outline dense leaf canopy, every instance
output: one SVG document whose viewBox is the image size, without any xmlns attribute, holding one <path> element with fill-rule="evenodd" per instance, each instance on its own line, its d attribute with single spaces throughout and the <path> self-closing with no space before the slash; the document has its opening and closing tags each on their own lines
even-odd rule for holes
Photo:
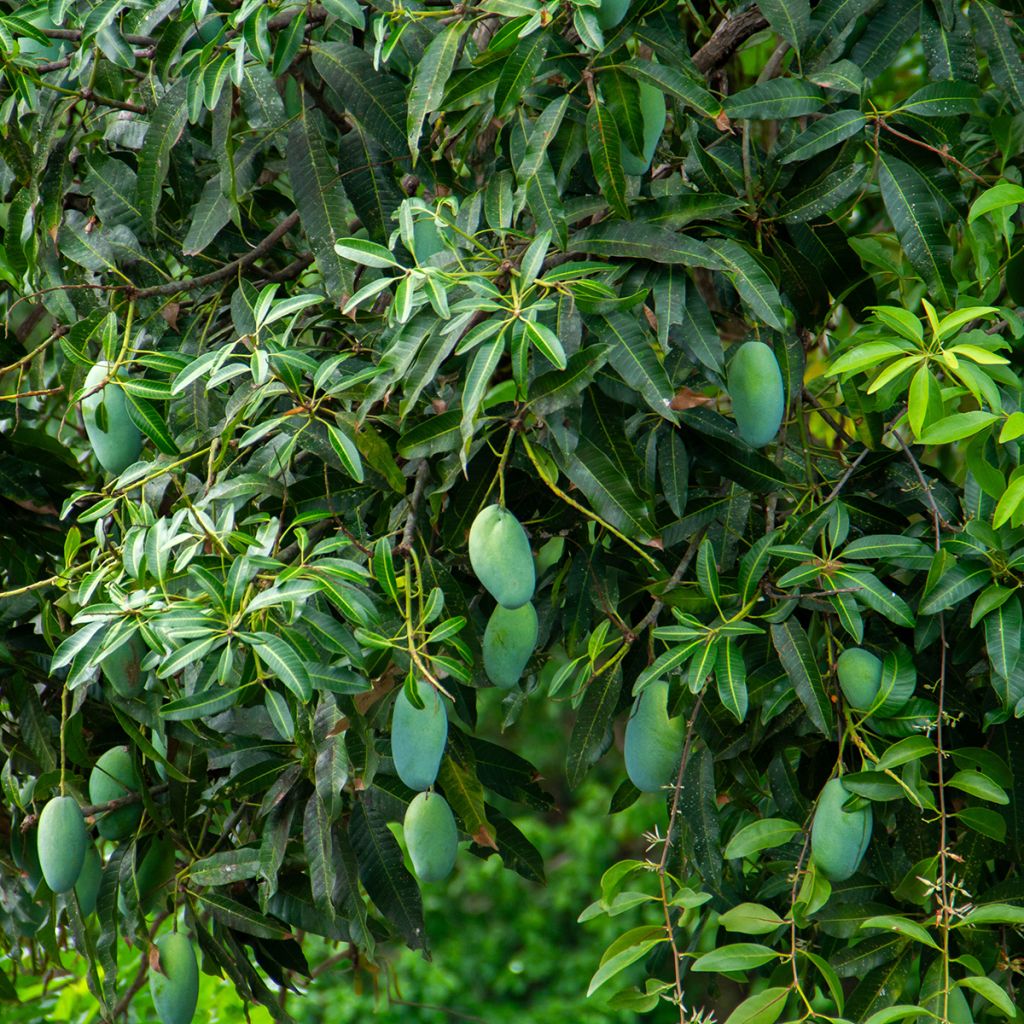
<svg viewBox="0 0 1024 1024">
<path fill-rule="evenodd" d="M 580 999 L 684 1022 L 703 1009 L 734 1023 L 997 1019 L 1015 1014 L 1024 922 L 1024 749 L 1022 380 L 1024 72 L 1019 14 L 983 0 L 762 0 L 758 5 L 622 0 L 231 2 L 0 2 L 0 197 L 6 330 L 0 349 L 0 1001 L 29 998 L 24 981 L 77 956 L 102 1020 L 115 1020 L 158 965 L 153 939 L 176 925 L 243 996 L 288 1021 L 287 987 L 311 985 L 302 938 L 344 943 L 352 962 L 383 962 L 394 942 L 429 953 L 429 925 L 399 826 L 412 798 L 391 723 L 441 707 L 449 725 L 435 786 L 453 810 L 465 857 L 498 855 L 526 889 L 545 880 L 545 862 L 520 825 L 553 806 L 517 728 L 532 704 L 552 704 L 564 725 L 564 784 L 575 789 L 602 758 L 621 766 L 622 730 L 666 695 L 673 722 L 632 734 L 641 758 L 668 749 L 661 796 L 642 796 L 620 767 L 608 814 L 648 800 L 656 832 L 589 885 L 595 902 L 580 915 L 623 922 Z M 485 660 L 496 591 L 467 545 L 474 518 L 497 503 L 524 525 L 534 563 L 537 634 L 523 672 Z M 38 815 L 58 793 L 80 802 L 102 863 L 96 897 L 51 893 L 35 858 Z M 750 341 L 769 345 L 767 373 L 733 372 L 737 352 Z M 124 746 L 126 782 L 95 773 L 100 755 Z M 505 543 L 492 551 L 510 588 L 521 576 Z"/>
</svg>

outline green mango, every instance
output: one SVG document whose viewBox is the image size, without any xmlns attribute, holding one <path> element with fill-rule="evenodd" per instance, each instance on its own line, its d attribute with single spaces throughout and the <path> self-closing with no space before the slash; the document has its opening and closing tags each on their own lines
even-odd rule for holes
<svg viewBox="0 0 1024 1024">
<path fill-rule="evenodd" d="M 834 778 L 827 783 L 820 794 L 811 830 L 811 849 L 812 857 L 819 870 L 830 880 L 835 882 L 847 880 L 856 872 L 866 852 L 872 834 L 873 816 L 871 805 L 852 811 L 844 810 L 843 805 L 852 795 L 839 778 Z"/>
<path fill-rule="evenodd" d="M 451 872 L 456 861 L 458 839 L 456 822 L 448 804 L 440 794 L 421 792 L 409 803 L 403 824 L 405 838 L 416 876 L 422 882 L 443 881 Z"/>
<path fill-rule="evenodd" d="M 145 914 L 155 909 L 161 898 L 165 898 L 169 890 L 168 886 L 174 876 L 176 863 L 176 852 L 174 844 L 164 838 L 156 838 L 143 857 L 135 874 L 134 882 L 140 910 Z M 119 903 L 122 913 L 127 912 L 122 889 L 119 893 Z"/>
<path fill-rule="evenodd" d="M 128 404 L 123 389 L 115 384 L 109 383 L 82 399 L 82 413 L 87 434 L 99 464 L 108 472 L 117 475 L 138 460 L 142 447 L 142 435 L 128 414 Z M 93 366 L 85 378 L 84 387 L 88 392 L 104 383 L 110 371 L 110 364 L 102 361 Z"/>
<path fill-rule="evenodd" d="M 136 633 L 131 639 L 114 650 L 100 662 L 100 669 L 107 682 L 120 697 L 132 697 L 141 692 L 145 680 L 140 665 L 147 649 Z"/>
<path fill-rule="evenodd" d="M 881 686 L 882 672 L 882 661 L 864 648 L 848 648 L 841 653 L 837 661 L 837 673 L 840 686 L 847 701 L 854 710 L 865 711 L 871 707 L 878 695 Z"/>
<path fill-rule="evenodd" d="M 536 611 L 530 602 L 516 609 L 507 609 L 500 605 L 496 606 L 487 624 L 482 644 L 485 673 L 493 684 L 504 689 L 511 689 L 516 686 L 537 644 L 538 626 Z"/>
<path fill-rule="evenodd" d="M 658 88 L 646 83 L 639 83 L 639 99 L 642 118 L 644 147 L 641 155 L 634 154 L 623 142 L 621 149 L 621 158 L 624 172 L 629 175 L 642 175 L 649 169 L 658 143 L 664 130 L 666 119 L 666 106 L 664 94 Z"/>
<path fill-rule="evenodd" d="M 528 539 L 522 526 L 513 514 L 499 505 L 491 505 L 481 511 L 475 518 L 471 526 L 468 546 L 471 565 L 481 583 L 499 604 L 509 609 L 519 608 L 532 599 L 535 587 L 535 567 Z"/>
<path fill-rule="evenodd" d="M 82 870 L 74 887 L 81 915 L 85 917 L 91 914 L 95 909 L 102 876 L 102 860 L 95 844 L 90 842 L 86 851 Z"/>
<path fill-rule="evenodd" d="M 88 837 L 82 812 L 78 802 L 71 796 L 62 796 L 49 800 L 40 814 L 37 835 L 37 846 L 41 870 L 49 888 L 55 893 L 64 893 L 73 889 L 82 872 L 88 843 Z"/>
<path fill-rule="evenodd" d="M 194 1016 L 198 1000 L 199 976 L 197 961 L 191 942 L 182 932 L 167 933 L 154 943 L 159 951 L 160 970 L 149 970 L 150 988 L 156 1012 L 162 1024 L 190 1024 Z"/>
<path fill-rule="evenodd" d="M 625 730 L 624 754 L 627 774 L 632 783 L 643 792 L 657 792 L 673 780 L 673 773 L 678 766 L 682 748 L 683 730 L 682 719 L 669 719 L 667 706 L 669 687 L 667 682 L 655 681 L 646 687 L 636 700 Z"/>
<path fill-rule="evenodd" d="M 741 438 L 753 447 L 760 448 L 771 442 L 777 434 L 783 419 L 785 404 L 784 386 L 780 369 L 772 348 L 761 342 L 750 341 L 742 344 L 730 363 L 728 371 L 728 391 L 732 400 L 733 412 Z"/>
<path fill-rule="evenodd" d="M 391 734 L 391 749 L 396 771 L 403 782 L 413 790 L 426 790 L 434 783 L 447 741 L 448 723 L 446 708 L 437 690 L 430 684 L 417 680 L 417 692 L 424 705 L 422 709 L 417 709 L 407 697 L 404 687 L 399 694 L 394 707 Z"/>
<path fill-rule="evenodd" d="M 630 5 L 630 0 L 602 0 L 596 13 L 597 21 L 603 31 L 616 27 L 625 17 Z"/>
<path fill-rule="evenodd" d="M 89 795 L 93 804 L 104 804 L 140 790 L 140 781 L 128 750 L 126 746 L 118 746 L 107 751 L 96 762 L 89 779 Z M 97 817 L 97 824 L 100 835 L 105 838 L 115 840 L 122 839 L 134 831 L 142 818 L 142 803 L 134 803 L 105 813 Z"/>
</svg>

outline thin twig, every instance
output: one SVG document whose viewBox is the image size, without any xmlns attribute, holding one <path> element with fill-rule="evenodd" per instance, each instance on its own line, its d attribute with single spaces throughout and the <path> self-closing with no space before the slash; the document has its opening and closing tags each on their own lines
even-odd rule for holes
<svg viewBox="0 0 1024 1024">
<path fill-rule="evenodd" d="M 665 593 L 678 584 L 688 569 L 699 548 L 707 529 L 706 525 L 695 534 L 672 575 L 666 583 Z M 660 597 L 654 603 L 646 615 L 632 630 L 634 639 L 655 622 L 664 606 L 664 602 Z"/>
<path fill-rule="evenodd" d="M 420 461 L 416 471 L 414 488 L 409 501 L 409 508 L 404 527 L 401 541 L 396 550 L 397 554 L 404 558 L 408 556 L 412 549 L 419 507 L 429 473 L 429 462 L 425 458 Z"/>
</svg>

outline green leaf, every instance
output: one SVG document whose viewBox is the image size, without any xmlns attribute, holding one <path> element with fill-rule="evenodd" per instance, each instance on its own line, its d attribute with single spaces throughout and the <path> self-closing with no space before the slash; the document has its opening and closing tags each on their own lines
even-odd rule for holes
<svg viewBox="0 0 1024 1024">
<path fill-rule="evenodd" d="M 736 943 L 720 947 L 697 958 L 691 966 L 691 970 L 697 972 L 712 972 L 719 973 L 733 971 L 744 971 L 754 969 L 779 958 L 781 954 L 761 944 L 747 943 Z"/>
<path fill-rule="evenodd" d="M 745 999 L 726 1019 L 725 1024 L 775 1024 L 785 1008 L 791 992 L 790 987 L 771 987 L 763 990 Z"/>
<path fill-rule="evenodd" d="M 1012 480 L 1000 498 L 993 513 L 992 524 L 997 529 L 1012 519 L 1017 515 L 1024 500 L 1024 474 Z"/>
<path fill-rule="evenodd" d="M 837 145 L 862 131 L 868 122 L 866 116 L 858 111 L 850 110 L 840 110 L 815 121 L 778 155 L 779 163 L 786 164 L 806 160 Z"/>
<path fill-rule="evenodd" d="M 713 119 L 719 114 L 722 108 L 720 104 L 702 83 L 690 78 L 671 66 L 634 57 L 623 65 L 623 69 L 641 82 L 654 86 L 704 116 Z"/>
<path fill-rule="evenodd" d="M 325 424 L 329 441 L 346 472 L 357 482 L 362 483 L 364 479 L 364 475 L 360 453 L 355 443 L 343 430 L 331 423 Z"/>
<path fill-rule="evenodd" d="M 732 907 L 719 917 L 719 923 L 728 931 L 752 935 L 769 934 L 787 923 L 774 910 L 761 904 L 744 902 Z M 728 858 L 728 849 L 725 854 Z"/>
<path fill-rule="evenodd" d="M 333 892 L 335 888 L 336 878 L 331 837 L 331 823 L 326 804 L 318 792 L 314 792 L 306 803 L 303 819 L 303 843 L 309 870 L 310 885 L 316 910 L 331 922 L 334 918 Z"/>
<path fill-rule="evenodd" d="M 820 179 L 784 201 L 779 216 L 783 224 L 801 224 L 815 219 L 833 210 L 856 193 L 861 188 L 869 170 L 864 164 L 849 163 L 827 173 Z"/>
<path fill-rule="evenodd" d="M 903 917 L 895 915 L 877 915 L 869 918 L 861 923 L 860 928 L 877 928 L 892 931 L 905 936 L 918 943 L 938 949 L 938 945 L 925 928 L 920 924 Z"/>
<path fill-rule="evenodd" d="M 537 32 L 520 39 L 516 46 L 504 63 L 495 88 L 494 101 L 495 117 L 505 117 L 511 112 L 532 84 L 544 58 L 549 39 L 546 32 Z"/>
<path fill-rule="evenodd" d="M 884 204 L 909 261 L 946 306 L 953 306 L 956 287 L 950 268 L 953 254 L 937 204 L 926 182 L 915 168 L 885 151 L 879 150 L 879 184 Z"/>
<path fill-rule="evenodd" d="M 873 770 L 880 772 L 927 757 L 936 756 L 937 750 L 933 741 L 924 736 L 909 736 L 895 743 L 887 749 L 873 766 Z"/>
<path fill-rule="evenodd" d="M 268 632 L 258 632 L 253 634 L 254 639 L 252 646 L 260 658 L 270 670 L 300 701 L 307 702 L 312 698 L 312 687 L 306 669 L 298 652 L 284 640 Z"/>
<path fill-rule="evenodd" d="M 818 664 L 805 631 L 795 618 L 789 618 L 784 622 L 771 625 L 772 640 L 784 668 L 811 721 L 820 732 L 829 735 L 832 730 L 833 709 L 825 692 Z"/>
<path fill-rule="evenodd" d="M 461 19 L 456 19 L 436 33 L 417 63 L 408 97 L 407 126 L 408 145 L 414 167 L 418 156 L 420 138 L 424 121 L 429 113 L 440 108 L 445 88 L 453 70 L 461 38 L 467 30 Z"/>
<path fill-rule="evenodd" d="M 946 117 L 973 113 L 977 108 L 981 92 L 978 86 L 972 83 L 951 81 L 931 83 L 919 89 L 900 105 L 899 111 L 917 114 L 928 117 Z"/>
<path fill-rule="evenodd" d="M 664 929 L 659 927 L 642 926 L 620 936 L 605 952 L 600 966 L 591 979 L 587 991 L 588 998 L 608 981 L 623 970 L 643 957 L 654 947 L 667 940 Z"/>
<path fill-rule="evenodd" d="M 726 98 L 722 107 L 731 119 L 776 120 L 807 115 L 816 112 L 825 102 L 824 92 L 817 86 L 802 79 L 790 78 L 778 78 L 750 86 Z"/>
<path fill-rule="evenodd" d="M 1012 1000 L 1003 988 L 990 978 L 983 976 L 969 976 L 956 981 L 958 987 L 966 988 L 979 994 L 1009 1018 L 1017 1019 L 1017 1010 Z"/>
<path fill-rule="evenodd" d="M 647 334 L 636 316 L 624 313 L 613 313 L 593 319 L 590 323 L 598 338 L 608 345 L 608 361 L 628 385 L 638 392 L 650 408 L 667 420 L 674 423 L 676 418 L 670 406 L 674 391 L 669 378 L 656 353 L 653 338 Z"/>
<path fill-rule="evenodd" d="M 329 159 L 319 119 L 303 107 L 303 115 L 296 119 L 288 138 L 287 155 L 289 174 L 302 222 L 330 296 L 340 295 L 352 277 L 343 270 L 334 244 L 348 232 L 345 216 L 346 199 L 338 180 L 337 171 Z"/>
<path fill-rule="evenodd" d="M 1010 798 L 1005 789 L 980 772 L 969 769 L 965 769 L 957 772 L 950 778 L 946 780 L 945 785 L 962 791 L 982 799 L 1002 805 L 1010 804 Z"/>
<path fill-rule="evenodd" d="M 704 242 L 650 224 L 607 220 L 598 225 L 584 229 L 573 235 L 571 245 L 573 250 L 600 256 L 642 259 L 661 264 L 680 264 L 688 266 L 724 270 L 727 266 Z"/>
<path fill-rule="evenodd" d="M 736 642 L 727 638 L 719 644 L 716 663 L 714 668 L 719 696 L 724 707 L 740 722 L 745 719 L 748 707 L 748 695 L 746 679 L 746 668 L 742 652 Z"/>
<path fill-rule="evenodd" d="M 1021 57 L 1019 46 L 1015 44 L 1002 9 L 982 0 L 977 0 L 969 7 L 969 16 L 978 41 L 988 59 L 988 64 L 993 78 L 1006 95 L 1012 107 L 1018 111 L 1024 111 L 1024 62 Z"/>
<path fill-rule="evenodd" d="M 313 64 L 326 83 L 341 99 L 343 108 L 353 115 L 367 132 L 379 142 L 390 155 L 398 157 L 408 154 L 407 132 L 408 120 L 405 89 L 397 78 L 374 67 L 371 54 L 362 49 L 343 42 L 314 42 L 311 47 Z"/>
<path fill-rule="evenodd" d="M 765 818 L 751 823 L 739 829 L 730 840 L 725 849 L 724 856 L 728 859 L 747 857 L 761 850 L 777 847 L 788 842 L 797 834 L 801 832 L 801 826 L 794 822 L 780 818 Z"/>
<path fill-rule="evenodd" d="M 621 143 L 615 119 L 601 101 L 595 101 L 587 113 L 587 142 L 594 173 L 602 194 L 612 211 L 620 217 L 628 219 L 629 215 L 626 181 L 621 159 Z"/>
<path fill-rule="evenodd" d="M 156 233 L 156 218 L 163 186 L 170 164 L 170 153 L 185 127 L 187 119 L 186 94 L 186 80 L 178 79 L 162 96 L 150 119 L 143 146 L 139 156 L 137 184 L 137 205 L 144 222 L 152 235 Z"/>
<path fill-rule="evenodd" d="M 1016 207 L 1024 203 L 1024 187 L 1012 182 L 1002 181 L 983 192 L 972 204 L 968 217 L 968 223 L 972 223 L 980 217 L 997 210 L 1012 206 Z"/>
<path fill-rule="evenodd" d="M 954 922 L 953 927 L 977 927 L 989 925 L 1009 925 L 1017 927 L 1024 924 L 1024 906 L 1018 906 L 1002 903 L 987 903 L 973 908 L 962 917 Z"/>
<path fill-rule="evenodd" d="M 220 893 L 207 892 L 203 893 L 192 893 L 202 908 L 209 911 L 219 922 L 245 934 L 272 940 L 280 940 L 292 937 L 290 931 L 278 922 Z"/>
<path fill-rule="evenodd" d="M 589 683 L 570 736 L 566 758 L 566 776 L 569 786 L 574 789 L 578 787 L 589 770 L 608 748 L 611 742 L 612 726 L 622 685 L 622 672 L 613 670 L 592 679 Z"/>
<path fill-rule="evenodd" d="M 920 438 L 922 444 L 947 444 L 973 436 L 1000 418 L 996 414 L 979 410 L 953 414 L 933 423 L 924 430 Z"/>
<path fill-rule="evenodd" d="M 785 321 L 779 292 L 760 263 L 743 245 L 731 239 L 713 239 L 706 244 L 723 262 L 729 277 L 744 303 L 756 318 L 779 330 L 783 329 Z"/>
<path fill-rule="evenodd" d="M 808 35 L 810 27 L 810 0 L 760 0 L 759 7 L 773 30 L 793 46 L 795 52 L 799 57 L 801 47 Z"/>
</svg>

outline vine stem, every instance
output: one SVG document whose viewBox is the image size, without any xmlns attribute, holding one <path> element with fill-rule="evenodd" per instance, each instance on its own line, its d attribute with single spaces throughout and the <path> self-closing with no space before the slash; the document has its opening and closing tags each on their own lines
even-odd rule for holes
<svg viewBox="0 0 1024 1024">
<path fill-rule="evenodd" d="M 661 855 L 656 870 L 658 875 L 662 907 L 664 912 L 666 933 L 672 950 L 675 990 L 679 1014 L 680 1024 L 686 1024 L 687 1017 L 684 1002 L 680 967 L 681 955 L 676 943 L 669 905 L 665 879 L 667 872 L 667 862 L 679 809 L 682 781 L 688 762 L 694 734 L 696 720 L 701 708 L 704 695 L 702 691 L 698 698 L 688 721 L 684 746 L 675 783 L 666 834 Z"/>
</svg>

